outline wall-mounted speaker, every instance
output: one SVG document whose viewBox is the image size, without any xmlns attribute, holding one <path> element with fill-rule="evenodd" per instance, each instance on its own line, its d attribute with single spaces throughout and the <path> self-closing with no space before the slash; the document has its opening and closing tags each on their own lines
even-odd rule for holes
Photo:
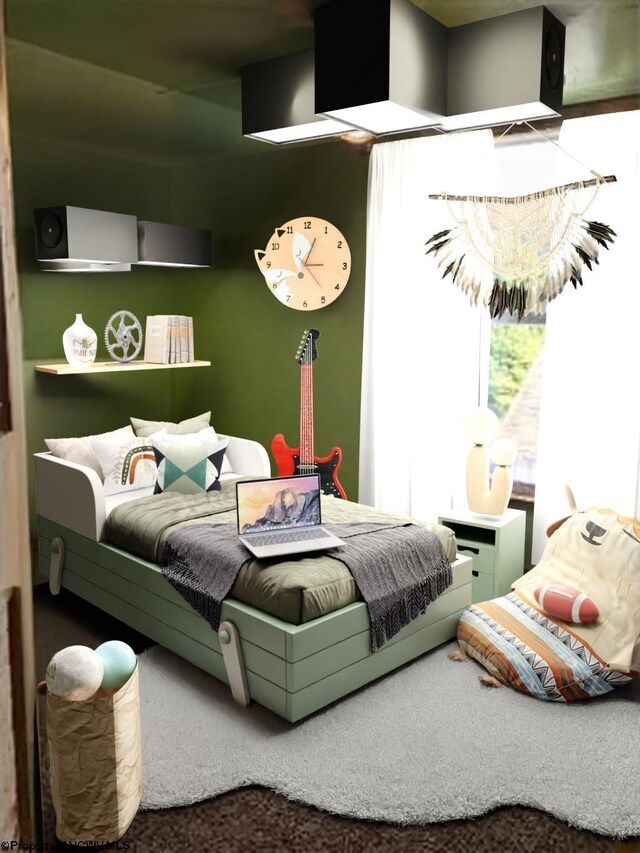
<svg viewBox="0 0 640 853">
<path fill-rule="evenodd" d="M 543 6 L 455 27 L 449 30 L 447 95 L 447 118 L 442 125 L 447 129 L 458 129 L 552 116 L 561 114 L 563 93 L 565 34 L 565 26 Z"/>
<path fill-rule="evenodd" d="M 212 267 L 212 249 L 211 234 L 210 230 L 161 223 L 143 220 L 137 220 L 138 238 L 139 265 L 181 267 Z"/>
<path fill-rule="evenodd" d="M 82 263 L 127 265 L 138 261 L 137 221 L 136 216 L 69 206 L 57 206 L 36 209 L 34 213 L 36 256 L 39 261 L 47 262 L 47 269 L 52 270 L 51 263 L 59 262 L 66 270 L 70 269 L 69 262 L 77 261 Z"/>
</svg>

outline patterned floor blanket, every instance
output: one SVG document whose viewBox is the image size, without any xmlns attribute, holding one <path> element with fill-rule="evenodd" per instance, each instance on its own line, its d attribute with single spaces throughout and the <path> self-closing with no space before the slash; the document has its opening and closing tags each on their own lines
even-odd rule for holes
<svg viewBox="0 0 640 853">
<path fill-rule="evenodd" d="M 604 694 L 631 681 L 632 676 L 609 669 L 596 654 L 563 624 L 559 624 L 532 606 L 516 591 L 506 596 L 475 604 L 462 614 L 457 627 L 457 638 L 462 651 L 479 662 L 499 682 L 542 700 L 568 702 L 591 698 Z"/>
</svg>

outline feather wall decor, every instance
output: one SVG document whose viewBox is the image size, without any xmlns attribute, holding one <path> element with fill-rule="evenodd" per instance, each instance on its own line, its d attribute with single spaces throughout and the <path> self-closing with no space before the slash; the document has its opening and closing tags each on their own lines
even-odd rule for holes
<svg viewBox="0 0 640 853">
<path fill-rule="evenodd" d="M 524 196 L 449 196 L 443 193 L 429 198 L 445 200 L 455 221 L 455 226 L 435 233 L 427 242 L 427 254 L 432 254 L 442 272 L 442 279 L 447 278 L 467 295 L 472 303 L 485 305 L 494 319 L 508 313 L 520 321 L 526 316 L 544 313 L 549 302 L 559 295 L 569 282 L 576 288 L 583 285 L 584 267 L 591 271 L 599 262 L 600 248 L 608 249 L 617 235 L 607 224 L 584 218 L 584 214 L 591 205 L 602 183 L 616 180 L 614 176 L 598 177 L 594 180 L 559 186 Z M 595 186 L 592 197 L 581 211 L 577 205 L 579 194 L 588 186 Z"/>
</svg>

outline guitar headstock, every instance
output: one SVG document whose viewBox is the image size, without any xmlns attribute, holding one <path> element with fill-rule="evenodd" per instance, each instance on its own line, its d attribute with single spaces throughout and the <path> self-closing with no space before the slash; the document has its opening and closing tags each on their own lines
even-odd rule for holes
<svg viewBox="0 0 640 853">
<path fill-rule="evenodd" d="M 299 364 L 313 362 L 318 356 L 317 350 L 315 342 L 320 335 L 319 329 L 312 329 L 310 330 L 305 330 L 303 334 L 295 356 L 296 360 Z"/>
</svg>

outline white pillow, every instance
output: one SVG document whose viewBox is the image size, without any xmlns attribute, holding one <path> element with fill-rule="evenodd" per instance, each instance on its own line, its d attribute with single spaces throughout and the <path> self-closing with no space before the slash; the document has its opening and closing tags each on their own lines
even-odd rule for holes
<svg viewBox="0 0 640 853">
<path fill-rule="evenodd" d="M 91 440 L 92 447 L 101 465 L 104 478 L 104 492 L 105 496 L 154 486 L 157 474 L 157 470 L 153 448 L 148 438 L 134 436 L 121 439 L 106 437 L 97 437 Z"/>
<path fill-rule="evenodd" d="M 210 423 L 211 417 L 211 410 L 204 413 L 182 421 L 177 423 L 171 422 L 154 421 L 135 418 L 129 418 L 137 436 L 142 437 L 149 437 L 153 434 L 163 429 L 172 434 L 190 434 L 207 427 Z"/>
<path fill-rule="evenodd" d="M 177 443 L 185 441 L 202 442 L 213 441 L 215 442 L 220 440 L 213 427 L 210 426 L 193 433 L 183 434 L 168 433 L 166 429 L 162 429 L 149 436 L 148 440 L 153 443 L 154 439 L 158 438 L 167 443 Z M 222 464 L 221 474 L 234 472 L 225 454 Z"/>
<path fill-rule="evenodd" d="M 182 434 L 172 433 L 168 432 L 166 428 L 161 429 L 148 436 L 148 440 L 151 442 L 157 438 L 169 443 L 194 442 L 204 442 L 210 439 L 217 440 L 217 435 L 214 429 L 210 426 L 194 432 Z"/>
<path fill-rule="evenodd" d="M 225 451 L 225 455 L 223 460 L 221 469 L 220 474 L 230 473 L 234 473 L 231 465 L 229 461 Z M 221 440 L 213 428 L 211 427 L 215 435 L 217 440 Z M 225 439 L 226 443 L 225 448 L 228 444 L 228 439 Z"/>
<path fill-rule="evenodd" d="M 121 441 L 127 438 L 131 439 L 136 436 L 131 426 L 127 426 L 117 430 L 89 436 L 70 438 L 45 439 L 45 444 L 53 456 L 91 468 L 104 480 L 103 470 L 91 443 L 93 439 L 112 439 L 116 441 Z"/>
</svg>

